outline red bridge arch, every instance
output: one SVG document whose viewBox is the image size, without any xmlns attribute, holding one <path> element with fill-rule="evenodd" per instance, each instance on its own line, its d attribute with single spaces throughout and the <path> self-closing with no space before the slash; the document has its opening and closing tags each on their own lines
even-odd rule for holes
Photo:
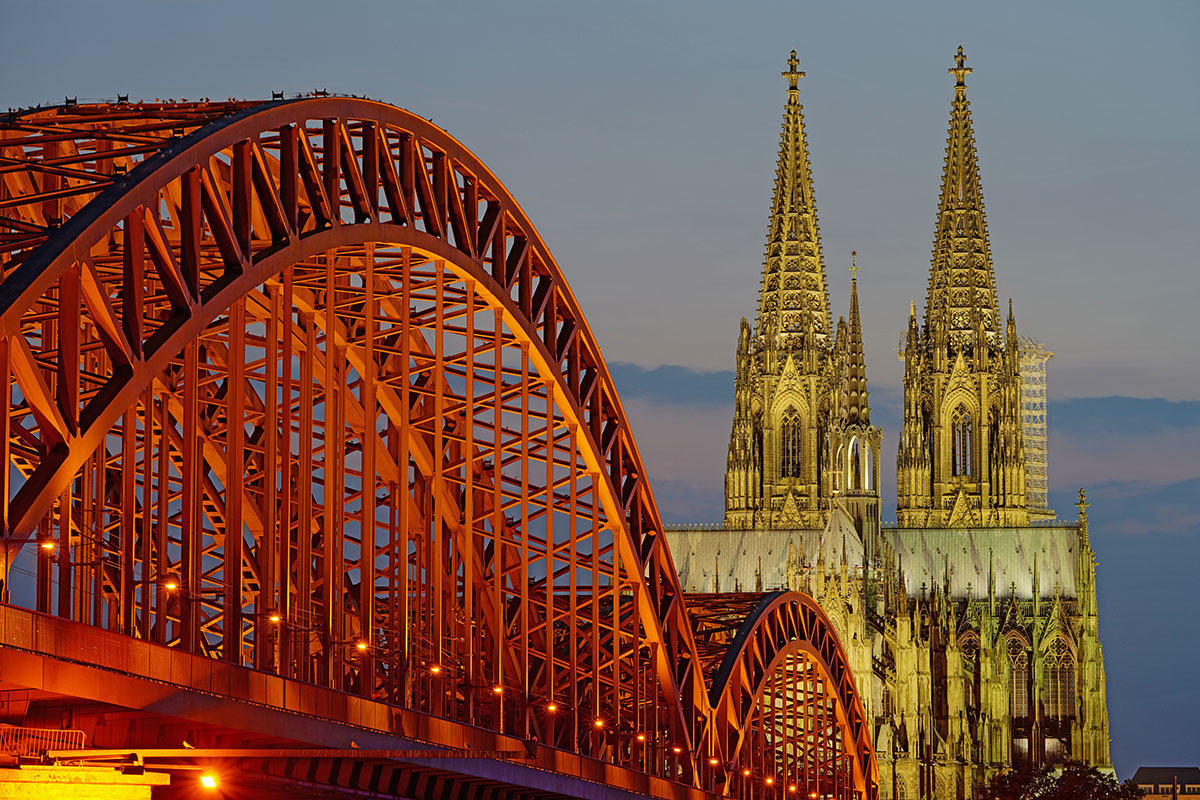
<svg viewBox="0 0 1200 800">
<path fill-rule="evenodd" d="M 131 640 L 422 714 L 426 741 L 441 747 L 536 739 L 553 770 L 591 779 L 599 765 L 616 765 L 610 779 L 643 794 L 786 792 L 801 771 L 845 797 L 876 797 L 874 762 L 851 677 L 827 619 L 810 600 L 794 594 L 762 599 L 714 673 L 679 587 L 637 447 L 595 340 L 556 263 L 522 210 L 486 166 L 450 135 L 407 111 L 367 100 L 322 97 L 268 103 L 75 105 L 0 118 L 0 371 L 7 389 L 4 488 L 5 590 L 35 609 Z M 799 736 L 811 707 L 785 708 L 774 674 L 806 674 L 835 737 Z M 28 593 L 13 590 L 13 564 L 35 574 Z M 834 741 L 835 759 L 811 748 Z M 39 649 L 18 635 L 9 646 Z M 60 625 L 34 614 L 31 625 Z"/>
</svg>

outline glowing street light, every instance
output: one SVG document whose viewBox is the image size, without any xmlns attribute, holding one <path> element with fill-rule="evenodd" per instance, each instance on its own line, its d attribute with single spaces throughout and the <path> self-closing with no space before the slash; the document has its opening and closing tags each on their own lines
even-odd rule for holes
<svg viewBox="0 0 1200 800">
<path fill-rule="evenodd" d="M 215 789 L 219 786 L 219 781 L 216 775 L 212 774 L 203 774 L 200 778 L 201 785 L 208 789 Z"/>
</svg>

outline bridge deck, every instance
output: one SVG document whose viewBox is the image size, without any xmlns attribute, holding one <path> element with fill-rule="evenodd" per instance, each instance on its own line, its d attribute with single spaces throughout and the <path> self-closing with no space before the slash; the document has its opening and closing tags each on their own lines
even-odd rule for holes
<svg viewBox="0 0 1200 800">
<path fill-rule="evenodd" d="M 317 796 L 483 797 L 664 798 L 671 800 L 701 800 L 715 796 L 695 788 L 553 748 L 534 746 L 532 759 L 464 758 L 461 751 L 528 752 L 523 740 L 338 691 L 269 674 L 13 606 L 0 606 L 0 690 L 9 693 L 34 692 L 47 705 L 68 704 L 76 709 L 75 726 L 90 725 L 88 744 L 128 751 L 160 748 L 162 730 L 189 731 L 200 742 L 225 740 L 230 732 L 276 747 L 274 756 L 267 757 L 260 747 L 241 755 L 228 749 L 219 762 L 238 774 L 238 784 L 267 794 L 280 778 L 293 794 L 298 783 L 308 783 Z M 426 751 L 447 748 L 449 757 L 379 758 L 372 750 Z M 144 723 L 109 727 L 101 720 L 121 711 L 131 712 Z M 362 749 L 365 757 L 351 757 L 345 750 Z M 313 748 L 329 748 L 329 755 L 318 755 Z M 141 727 L 142 737 L 128 735 Z"/>
</svg>

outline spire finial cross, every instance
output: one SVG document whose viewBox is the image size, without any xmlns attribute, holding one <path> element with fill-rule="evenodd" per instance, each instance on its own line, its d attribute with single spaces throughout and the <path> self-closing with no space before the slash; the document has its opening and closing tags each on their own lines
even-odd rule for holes
<svg viewBox="0 0 1200 800">
<path fill-rule="evenodd" d="M 1091 503 L 1087 503 L 1085 490 L 1081 488 L 1079 492 L 1078 500 L 1075 505 L 1079 510 L 1080 516 L 1082 519 L 1086 519 L 1087 510 Z"/>
<path fill-rule="evenodd" d="M 859 269 L 856 264 L 856 250 L 852 250 L 852 265 L 848 268 L 852 273 L 852 280 L 856 280 L 857 276 L 857 270 Z"/>
<path fill-rule="evenodd" d="M 796 70 L 800 63 L 795 50 L 791 50 L 787 63 L 789 67 L 788 71 L 781 73 L 781 76 L 787 78 L 789 82 L 789 91 L 797 91 L 798 80 L 805 76 L 805 72 Z"/>
<path fill-rule="evenodd" d="M 965 66 L 965 58 L 963 45 L 960 42 L 955 59 L 957 65 L 947 70 L 948 72 L 956 77 L 956 87 L 965 87 L 965 76 L 972 73 L 972 69 Z"/>
</svg>

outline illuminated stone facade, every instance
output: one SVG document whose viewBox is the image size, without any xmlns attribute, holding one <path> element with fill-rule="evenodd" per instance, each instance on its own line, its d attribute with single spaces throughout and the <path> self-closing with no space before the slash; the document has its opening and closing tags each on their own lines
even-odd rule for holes
<svg viewBox="0 0 1200 800">
<path fill-rule="evenodd" d="M 871 425 L 856 278 L 852 282 L 848 324 L 843 318 L 832 331 L 829 300 L 797 81 L 802 76 L 793 50 L 785 76 L 789 82 L 764 263 L 757 322 L 754 331 L 743 317 L 738 338 L 734 417 L 727 462 L 725 526 L 732 528 L 813 528 L 822 525 L 836 493 L 854 518 L 869 526 L 878 524 L 880 429 Z"/>
<path fill-rule="evenodd" d="M 852 279 L 849 319 L 830 333 L 828 297 L 798 91 L 795 53 L 784 75 L 789 83 L 756 327 L 743 320 L 739 331 L 734 415 L 726 475 L 726 511 L 723 527 L 670 530 L 668 541 L 687 592 L 803 590 L 817 598 L 839 632 L 873 723 L 883 798 L 969 798 L 995 771 L 1018 762 L 1054 763 L 1068 757 L 1110 769 L 1104 666 L 1099 640 L 1094 559 L 1082 490 L 1077 521 L 1054 522 L 1041 494 L 1030 508 L 1022 403 L 1022 348 L 1011 307 L 1002 327 L 964 78 L 969 72 L 960 48 L 952 73 L 956 82 L 923 326 L 912 304 L 900 352 L 905 364 L 904 419 L 898 450 L 898 527 L 879 526 L 879 460 L 882 432 L 871 424 L 856 282 Z"/>
</svg>

